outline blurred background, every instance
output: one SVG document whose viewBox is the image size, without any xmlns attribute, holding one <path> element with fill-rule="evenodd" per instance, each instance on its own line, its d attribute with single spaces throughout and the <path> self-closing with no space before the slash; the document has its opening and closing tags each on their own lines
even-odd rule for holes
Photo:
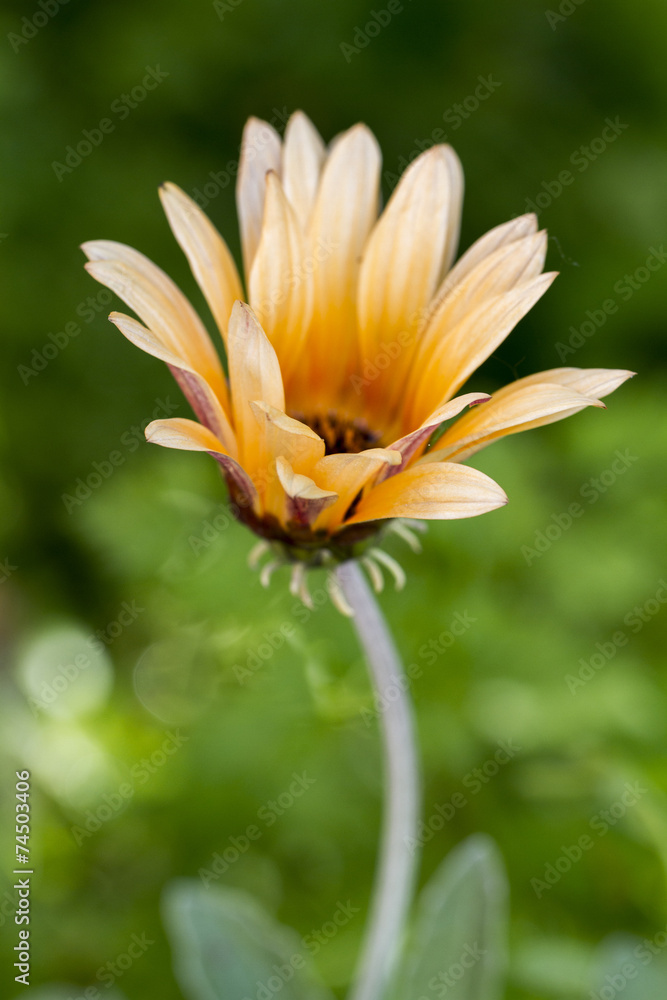
<svg viewBox="0 0 667 1000">
<path fill-rule="evenodd" d="M 659 953 L 667 941 L 667 816 L 665 631 L 667 592 L 664 441 L 667 167 L 664 4 L 555 0 L 551 8 L 521 0 L 467 3 L 274 0 L 63 2 L 6 0 L 0 19 L 0 274 L 3 328 L 0 552 L 2 803 L 2 996 L 22 993 L 12 980 L 14 771 L 29 769 L 32 783 L 32 984 L 67 983 L 63 997 L 120 990 L 130 1000 L 180 997 L 159 910 L 162 888 L 175 876 L 246 889 L 300 936 L 321 935 L 315 962 L 324 981 L 342 997 L 359 947 L 375 862 L 382 796 L 378 735 L 365 669 L 348 624 L 324 601 L 310 614 L 288 596 L 284 570 L 266 592 L 245 563 L 253 538 L 229 519 L 217 468 L 205 457 L 145 445 L 141 428 L 154 416 L 189 413 L 165 366 L 132 348 L 105 319 L 117 302 L 83 272 L 82 240 L 107 237 L 134 245 L 160 264 L 201 307 L 201 298 L 158 205 L 157 186 L 170 179 L 199 200 L 239 258 L 234 182 L 242 126 L 251 113 L 283 127 L 287 114 L 302 107 L 327 140 L 359 119 L 373 128 L 383 149 L 385 198 L 410 158 L 435 141 L 451 141 L 463 161 L 467 182 L 461 248 L 503 221 L 537 207 L 551 238 L 547 267 L 562 272 L 554 286 L 469 385 L 484 390 L 559 364 L 629 368 L 640 374 L 607 400 L 608 407 L 502 442 L 474 459 L 511 497 L 507 508 L 473 520 L 430 525 L 422 556 L 388 544 L 409 575 L 406 590 L 380 597 L 406 663 L 418 665 L 412 685 L 425 773 L 422 882 L 461 839 L 480 830 L 496 839 L 508 868 L 512 910 L 509 1000 L 589 997 L 601 948 L 648 939 Z M 136 935 L 145 944 L 141 957 L 108 970 Z M 355 910 L 333 935 L 325 932 L 342 904 Z M 581 836 L 592 842 L 576 859 Z"/>
</svg>

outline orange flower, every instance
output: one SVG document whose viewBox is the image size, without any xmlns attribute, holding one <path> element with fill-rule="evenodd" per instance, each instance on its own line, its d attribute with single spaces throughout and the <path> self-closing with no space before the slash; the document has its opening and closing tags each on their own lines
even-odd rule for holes
<svg viewBox="0 0 667 1000">
<path fill-rule="evenodd" d="M 296 589 L 302 588 L 304 566 L 332 563 L 359 555 L 382 527 L 392 523 L 409 539 L 400 519 L 460 518 L 485 513 L 507 502 L 503 490 L 485 474 L 459 463 L 499 437 L 565 417 L 599 401 L 633 373 L 618 370 L 559 368 L 518 380 L 495 394 L 455 394 L 548 288 L 556 274 L 542 273 L 547 243 L 534 215 L 518 217 L 484 235 L 454 265 L 464 182 L 458 157 L 448 145 L 437 145 L 412 162 L 378 218 L 380 151 L 372 132 L 359 123 L 326 146 L 306 115 L 296 111 L 287 124 L 284 142 L 269 124 L 251 118 L 244 131 L 237 195 L 246 282 L 246 294 L 226 243 L 196 204 L 174 184 L 165 184 L 160 193 L 167 217 L 223 337 L 229 377 L 197 313 L 167 275 L 136 250 L 107 240 L 85 243 L 89 273 L 117 294 L 144 322 L 113 312 L 109 318 L 132 343 L 167 363 L 199 419 L 157 419 L 146 430 L 148 440 L 168 447 L 207 452 L 218 460 L 241 519 L 283 559 L 297 564 Z M 476 402 L 473 407 L 426 449 L 436 429 Z"/>
</svg>

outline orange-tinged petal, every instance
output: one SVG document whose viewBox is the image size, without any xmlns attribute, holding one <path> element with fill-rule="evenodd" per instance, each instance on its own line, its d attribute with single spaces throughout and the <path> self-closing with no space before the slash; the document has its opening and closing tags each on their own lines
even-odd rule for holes
<svg viewBox="0 0 667 1000">
<path fill-rule="evenodd" d="M 475 393 L 468 393 L 452 400 L 435 410 L 424 422 L 419 428 L 389 445 L 389 449 L 401 453 L 402 459 L 401 465 L 388 467 L 379 474 L 378 481 L 394 476 L 406 468 L 415 458 L 439 425 L 457 415 L 466 407 L 482 403 L 492 398 L 485 394 Z"/>
<path fill-rule="evenodd" d="M 627 380 L 637 374 L 632 371 L 600 368 L 584 369 L 569 367 L 562 367 L 536 373 L 521 379 L 499 391 L 504 393 L 519 386 L 525 386 L 537 383 L 557 384 L 569 387 L 584 395 L 591 397 L 602 398 L 612 392 Z"/>
<path fill-rule="evenodd" d="M 260 400 L 280 410 L 284 410 L 285 399 L 279 362 L 275 352 L 252 310 L 244 303 L 236 302 L 233 307 L 228 330 L 228 355 L 233 416 L 241 461 L 251 476 L 259 471 L 259 465 L 262 461 L 261 444 L 257 422 L 250 405 L 251 401 Z"/>
<path fill-rule="evenodd" d="M 305 230 L 309 222 L 319 183 L 321 167 L 325 158 L 325 148 L 323 140 L 309 118 L 301 111 L 296 111 L 287 122 L 284 139 L 282 169 L 282 177 L 285 194 L 293 208 L 300 225 Z"/>
<path fill-rule="evenodd" d="M 413 378 L 408 388 L 403 426 L 412 426 L 424 419 L 425 415 L 450 398 L 467 379 L 494 350 L 546 291 L 557 275 L 547 272 L 474 308 L 452 329 L 444 329 L 430 357 L 416 360 Z"/>
<path fill-rule="evenodd" d="M 431 306 L 420 340 L 417 364 L 432 351 L 445 331 L 451 329 L 469 314 L 471 310 L 519 285 L 523 285 L 541 273 L 545 262 L 547 247 L 547 236 L 545 230 L 502 245 L 486 256 L 460 279 L 454 283 L 447 281 L 448 290 L 445 295 L 441 290 L 436 297 L 437 307 Z"/>
<path fill-rule="evenodd" d="M 209 430 L 194 421 L 183 418 L 168 418 L 151 422 L 146 428 L 145 434 L 147 441 L 166 447 L 182 450 L 200 451 L 208 453 L 218 462 L 227 481 L 235 501 L 244 505 L 251 505 L 257 510 L 258 498 L 255 488 L 244 469 L 227 453 L 221 441 Z"/>
<path fill-rule="evenodd" d="M 373 361 L 383 340 L 394 340 L 399 333 L 410 331 L 423 316 L 439 281 L 448 234 L 452 199 L 451 182 L 446 156 L 437 145 L 419 156 L 405 172 L 369 238 L 364 254 L 359 277 L 358 305 L 360 346 L 363 359 Z M 399 356 L 398 363 L 402 366 L 407 351 Z"/>
<path fill-rule="evenodd" d="M 244 297 L 237 269 L 227 245 L 211 222 L 195 202 L 173 183 L 166 183 L 160 189 L 160 197 L 171 228 L 187 258 L 194 276 L 207 301 L 221 334 L 225 339 L 233 301 Z"/>
<path fill-rule="evenodd" d="M 275 171 L 280 175 L 282 155 L 282 142 L 276 130 L 267 122 L 251 117 L 246 124 L 243 132 L 239 170 L 236 191 L 237 210 L 239 219 L 245 275 L 247 280 L 260 239 L 263 219 L 266 184 L 266 176 L 269 171 Z"/>
<path fill-rule="evenodd" d="M 501 246 L 509 244 L 537 232 L 538 226 L 537 216 L 531 212 L 495 227 L 482 236 L 466 250 L 448 273 L 436 296 L 437 301 L 443 297 L 453 285 L 460 283 L 482 260 Z"/>
<path fill-rule="evenodd" d="M 357 124 L 336 140 L 324 167 L 309 229 L 309 255 L 313 262 L 314 303 L 308 342 L 299 367 L 301 385 L 295 385 L 298 409 L 309 410 L 315 404 L 334 405 L 348 371 L 357 356 L 357 326 L 356 305 L 358 276 L 362 251 L 377 216 L 381 155 L 377 142 L 367 126 Z"/>
<path fill-rule="evenodd" d="M 463 416 L 445 432 L 423 461 L 428 462 L 444 459 L 448 461 L 462 461 L 477 451 L 501 437 L 553 422 L 573 414 L 588 406 L 604 407 L 598 399 L 583 395 L 568 386 L 531 382 L 523 385 L 520 380 L 495 393 L 490 401 Z"/>
<path fill-rule="evenodd" d="M 279 357 L 285 382 L 297 363 L 312 314 L 312 273 L 304 265 L 306 254 L 306 241 L 295 214 L 285 195 L 277 175 L 271 171 L 266 177 L 266 201 L 260 242 L 253 263 L 248 282 L 250 303 Z"/>
<path fill-rule="evenodd" d="M 289 462 L 283 457 L 276 458 L 276 470 L 279 482 L 283 492 L 283 506 L 281 511 L 278 515 L 286 526 L 293 525 L 301 527 L 312 526 L 322 512 L 333 505 L 338 498 L 337 493 L 324 490 L 319 487 L 307 476 L 295 473 Z"/>
<path fill-rule="evenodd" d="M 492 479 L 475 469 L 469 467 L 446 463 L 415 466 L 375 486 L 360 502 L 352 517 L 344 525 L 387 518 L 402 517 L 434 519 L 462 518 L 479 515 L 504 505 L 508 501 L 505 493 Z"/>
<path fill-rule="evenodd" d="M 185 362 L 171 351 L 149 330 L 133 318 L 113 311 L 108 318 L 129 341 L 147 353 L 165 362 L 168 366 L 200 421 L 218 437 L 231 455 L 236 455 L 236 440 L 227 415 L 221 406 L 218 398 L 206 381 Z"/>
<path fill-rule="evenodd" d="M 287 459 L 296 473 L 308 473 L 317 461 L 323 457 L 325 452 L 325 442 L 310 427 L 291 417 L 275 407 L 262 401 L 251 401 L 250 406 L 255 415 L 262 434 L 265 436 L 267 454 L 271 457 L 281 456 Z"/>
<path fill-rule="evenodd" d="M 81 246 L 89 259 L 86 269 L 94 278 L 117 294 L 164 344 L 206 380 L 218 397 L 224 409 L 228 408 L 228 394 L 221 363 L 208 334 L 196 312 L 183 294 L 165 273 L 141 253 L 120 243 L 100 240 L 87 242 Z"/>
<path fill-rule="evenodd" d="M 355 454 L 332 454 L 324 457 L 314 466 L 312 475 L 315 482 L 323 489 L 338 493 L 339 500 L 319 518 L 316 528 L 327 528 L 331 530 L 341 523 L 348 509 L 359 493 L 384 465 L 398 465 L 402 459 L 400 453 L 386 449 L 369 449 Z"/>
</svg>

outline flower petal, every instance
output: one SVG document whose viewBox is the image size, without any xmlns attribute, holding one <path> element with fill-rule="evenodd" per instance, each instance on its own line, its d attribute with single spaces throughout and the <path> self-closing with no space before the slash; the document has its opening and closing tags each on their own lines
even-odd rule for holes
<svg viewBox="0 0 667 1000">
<path fill-rule="evenodd" d="M 449 163 L 453 154 L 447 147 L 435 146 L 419 156 L 406 170 L 368 240 L 360 270 L 358 299 L 359 333 L 362 357 L 372 362 L 379 350 L 383 340 L 393 340 L 400 334 L 412 330 L 423 317 L 440 277 L 451 224 L 453 193 Z M 408 362 L 410 351 L 404 350 L 398 356 L 391 375 L 392 380 L 397 380 Z"/>
<path fill-rule="evenodd" d="M 305 230 L 308 224 L 317 192 L 322 164 L 325 158 L 325 147 L 322 139 L 310 120 L 302 111 L 296 111 L 288 120 L 284 135 L 282 177 L 285 194 L 293 208 L 301 227 Z"/>
<path fill-rule="evenodd" d="M 256 421 L 250 405 L 252 400 L 261 400 L 280 410 L 284 410 L 284 392 L 279 362 L 274 350 L 251 309 L 243 303 L 237 301 L 233 307 L 228 330 L 228 356 L 233 415 L 241 462 L 251 476 L 258 472 L 262 457 L 260 446 L 261 442 Z"/>
<path fill-rule="evenodd" d="M 108 318 L 129 341 L 142 350 L 166 363 L 198 418 L 207 427 L 219 438 L 230 455 L 236 455 L 236 440 L 227 415 L 221 406 L 218 398 L 203 377 L 196 372 L 179 357 L 165 347 L 163 343 L 149 330 L 133 318 L 113 311 Z"/>
<path fill-rule="evenodd" d="M 227 245 L 211 222 L 194 201 L 190 198 L 175 184 L 167 183 L 160 188 L 160 197 L 171 228 L 187 258 L 194 276 L 207 302 L 222 336 L 226 338 L 227 327 L 233 302 L 244 297 L 237 269 Z"/>
<path fill-rule="evenodd" d="M 336 493 L 321 489 L 307 476 L 295 473 L 289 462 L 283 457 L 279 456 L 276 460 L 276 470 L 279 482 L 284 492 L 283 497 L 284 502 L 283 517 L 287 527 L 292 524 L 300 526 L 312 526 L 321 512 L 334 504 L 338 498 Z"/>
<path fill-rule="evenodd" d="M 369 233 L 377 217 L 381 154 L 375 137 L 366 126 L 358 124 L 336 140 L 324 167 L 309 229 L 309 253 L 314 262 L 313 278 L 314 292 L 313 314 L 307 344 L 299 369 L 305 392 L 301 395 L 301 386 L 294 385 L 299 394 L 296 401 L 297 408 L 308 411 L 319 405 L 335 402 L 346 375 L 357 355 L 357 326 L 356 307 L 357 285 L 361 255 Z"/>
<path fill-rule="evenodd" d="M 583 369 L 568 367 L 563 367 L 544 371 L 525 377 L 511 384 L 515 388 L 520 385 L 525 386 L 536 383 L 543 383 L 556 384 L 568 387 L 588 397 L 602 398 L 612 392 L 627 380 L 637 374 L 631 371 L 599 368 Z"/>
<path fill-rule="evenodd" d="M 377 485 L 362 499 L 352 517 L 346 521 L 345 525 L 387 518 L 402 517 L 434 519 L 464 518 L 484 513 L 504 505 L 507 501 L 505 493 L 492 479 L 473 468 L 446 463 L 434 465 L 417 465 Z"/>
<path fill-rule="evenodd" d="M 226 479 L 234 500 L 242 506 L 253 506 L 257 509 L 258 497 L 253 484 L 244 470 L 226 451 L 223 444 L 211 431 L 192 420 L 181 418 L 169 418 L 153 421 L 146 427 L 145 434 L 148 441 L 162 446 L 182 450 L 203 451 L 211 455 L 218 462 Z"/>
<path fill-rule="evenodd" d="M 439 340 L 429 357 L 421 357 L 421 353 L 415 361 L 414 376 L 408 388 L 403 426 L 413 426 L 423 420 L 424 416 L 451 397 L 466 380 L 506 337 L 514 327 L 546 291 L 556 276 L 554 273 L 547 273 L 480 304 L 451 329 L 443 330 Z"/>
<path fill-rule="evenodd" d="M 220 360 L 205 328 L 189 301 L 165 273 L 142 254 L 130 247 L 111 241 L 91 241 L 81 245 L 89 260 L 86 269 L 94 278 L 117 294 L 140 318 L 168 349 L 181 358 L 210 385 L 224 409 L 228 408 L 228 394 Z"/>
<path fill-rule="evenodd" d="M 378 482 L 395 475 L 404 470 L 425 444 L 439 425 L 457 415 L 466 407 L 482 403 L 492 398 L 486 394 L 474 393 L 468 393 L 452 400 L 435 410 L 419 428 L 391 444 L 389 448 L 400 453 L 402 457 L 401 465 L 384 468 L 378 476 Z"/>
<path fill-rule="evenodd" d="M 314 466 L 312 474 L 314 480 L 321 488 L 337 493 L 339 497 L 338 501 L 322 515 L 315 527 L 332 529 L 341 523 L 349 507 L 366 484 L 385 465 L 398 465 L 402 459 L 399 453 L 385 449 L 369 449 L 359 453 L 333 454 L 324 457 Z"/>
<path fill-rule="evenodd" d="M 448 429 L 422 461 L 429 462 L 441 460 L 460 462 L 500 437 L 553 422 L 573 414 L 588 406 L 605 407 L 598 399 L 583 395 L 568 386 L 539 383 L 531 380 L 527 385 L 520 380 L 507 386 L 492 396 L 491 400 L 473 411 L 467 413 Z"/>
<path fill-rule="evenodd" d="M 277 175 L 272 171 L 266 177 L 266 198 L 261 237 L 249 277 L 249 293 L 250 303 L 279 357 L 285 382 L 297 363 L 312 314 L 312 276 L 304 266 L 306 242 L 293 210 L 285 195 Z"/>
<path fill-rule="evenodd" d="M 239 219 L 245 275 L 247 280 L 261 236 L 266 184 L 266 174 L 270 171 L 275 171 L 280 175 L 282 154 L 282 144 L 280 136 L 270 124 L 257 118 L 251 117 L 246 124 L 243 133 L 238 177 L 236 191 L 237 210 Z"/>
<path fill-rule="evenodd" d="M 325 455 L 325 442 L 310 427 L 291 417 L 275 407 L 262 401 L 250 401 L 251 408 L 266 440 L 267 454 L 272 457 L 282 456 L 288 460 L 296 473 L 308 473 L 315 463 Z"/>
</svg>

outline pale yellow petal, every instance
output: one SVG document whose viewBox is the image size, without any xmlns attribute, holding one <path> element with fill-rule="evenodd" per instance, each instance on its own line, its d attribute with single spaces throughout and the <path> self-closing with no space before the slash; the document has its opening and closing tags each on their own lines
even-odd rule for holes
<svg viewBox="0 0 667 1000">
<path fill-rule="evenodd" d="M 325 158 L 325 148 L 323 140 L 308 117 L 302 111 L 296 111 L 287 122 L 284 139 L 282 170 L 282 177 L 285 194 L 293 208 L 299 223 L 304 230 L 307 228 L 317 192 L 322 165 Z"/>
<path fill-rule="evenodd" d="M 257 512 L 258 506 L 258 498 L 254 487 L 246 472 L 226 451 L 223 444 L 211 431 L 194 421 L 182 418 L 170 418 L 154 421 L 147 426 L 145 433 L 147 441 L 166 447 L 182 450 L 206 452 L 216 459 L 226 479 L 233 499 L 241 506 L 253 506 Z"/>
<path fill-rule="evenodd" d="M 183 294 L 165 273 L 142 254 L 130 247 L 111 241 L 91 241 L 81 246 L 89 259 L 86 269 L 94 278 L 117 294 L 164 344 L 206 380 L 218 397 L 224 409 L 228 408 L 228 394 L 220 360 L 206 330 L 196 312 Z"/>
<path fill-rule="evenodd" d="M 194 276 L 207 302 L 222 335 L 225 339 L 233 302 L 244 297 L 237 269 L 227 245 L 211 222 L 198 205 L 175 184 L 167 183 L 160 188 L 160 197 L 171 228 L 187 258 Z"/>
<path fill-rule="evenodd" d="M 312 319 L 307 344 L 299 369 L 301 385 L 295 384 L 298 408 L 305 410 L 312 409 L 315 404 L 334 405 L 346 376 L 358 356 L 356 306 L 358 275 L 363 248 L 377 218 L 381 156 L 377 142 L 368 128 L 360 123 L 337 139 L 325 164 L 310 224 L 308 253 L 313 269 L 314 298 Z"/>
<path fill-rule="evenodd" d="M 486 233 L 468 248 L 447 275 L 437 294 L 439 300 L 452 286 L 461 282 L 469 272 L 476 268 L 482 260 L 500 247 L 514 242 L 537 232 L 538 224 L 537 216 L 531 212 L 496 227 Z"/>
<path fill-rule="evenodd" d="M 289 462 L 283 457 L 276 458 L 276 470 L 279 484 L 282 491 L 282 507 L 277 516 L 288 527 L 311 527 L 322 512 L 333 505 L 338 498 L 336 493 L 321 489 L 307 476 L 295 473 Z"/>
<path fill-rule="evenodd" d="M 274 350 L 251 309 L 244 303 L 236 302 L 233 307 L 228 330 L 228 355 L 233 416 L 241 460 L 251 477 L 258 472 L 258 466 L 262 459 L 257 422 L 250 405 L 251 401 L 260 400 L 280 410 L 284 410 L 284 392 L 279 362 Z"/>
<path fill-rule="evenodd" d="M 218 398 L 203 377 L 196 372 L 180 358 L 171 351 L 149 330 L 133 318 L 120 313 L 112 312 L 108 318 L 129 341 L 147 353 L 165 362 L 168 366 L 199 419 L 219 438 L 230 455 L 236 456 L 236 440 L 227 415 L 221 406 Z"/>
<path fill-rule="evenodd" d="M 419 355 L 415 360 L 414 374 L 407 391 L 404 426 L 408 427 L 420 423 L 427 414 L 451 397 L 467 379 L 490 355 L 546 291 L 556 276 L 553 272 L 541 275 L 501 295 L 493 297 L 471 311 L 454 328 L 441 330 L 439 338 L 429 357 Z"/>
<path fill-rule="evenodd" d="M 363 498 L 352 516 L 346 521 L 345 525 L 387 518 L 402 517 L 433 519 L 463 518 L 485 513 L 503 505 L 508 501 L 505 493 L 492 479 L 475 469 L 448 463 L 415 466 L 377 485 Z"/>
<path fill-rule="evenodd" d="M 274 457 L 281 456 L 287 459 L 295 472 L 302 474 L 309 473 L 315 463 L 325 455 L 325 442 L 310 427 L 291 417 L 275 407 L 261 401 L 251 401 L 250 405 L 255 415 L 261 432 L 265 437 L 268 455 Z"/>
<path fill-rule="evenodd" d="M 266 176 L 269 171 L 281 172 L 282 144 L 280 137 L 274 128 L 265 121 L 251 117 L 246 124 L 243 132 L 239 170 L 236 191 L 236 197 L 243 253 L 244 268 L 247 281 L 260 239 L 263 219 L 266 184 Z"/>
<path fill-rule="evenodd" d="M 605 406 L 597 399 L 583 395 L 568 386 L 553 384 L 542 384 L 532 381 L 525 383 L 521 380 L 507 386 L 492 396 L 491 400 L 468 412 L 447 429 L 430 452 L 422 459 L 423 463 L 444 459 L 449 462 L 464 460 L 477 451 L 501 437 L 553 422 L 573 414 L 588 406 Z"/>
<path fill-rule="evenodd" d="M 400 453 L 402 457 L 401 465 L 395 466 L 388 466 L 379 473 L 378 482 L 398 474 L 419 457 L 419 453 L 439 425 L 459 414 L 464 408 L 484 402 L 491 398 L 487 395 L 478 392 L 465 394 L 452 400 L 435 410 L 423 423 L 420 427 L 389 445 L 389 449 Z"/>
<path fill-rule="evenodd" d="M 556 384 L 569 387 L 586 396 L 598 398 L 602 398 L 612 392 L 636 373 L 628 370 L 620 370 L 599 368 L 583 369 L 568 367 L 562 367 L 536 373 L 521 379 L 499 391 L 505 393 L 514 387 L 540 383 Z"/>
<path fill-rule="evenodd" d="M 433 147 L 417 158 L 405 172 L 368 240 L 360 270 L 358 298 L 359 332 L 362 357 L 373 362 L 382 341 L 394 339 L 399 333 L 409 331 L 422 319 L 440 277 L 449 228 L 452 197 L 450 175 L 446 161 L 438 147 Z"/>
<path fill-rule="evenodd" d="M 279 357 L 285 382 L 297 363 L 312 315 L 313 285 L 311 269 L 304 266 L 306 255 L 306 239 L 298 223 L 294 212 L 285 195 L 277 175 L 271 171 L 267 176 L 265 209 L 261 237 L 250 274 L 249 283 L 250 303 Z"/>
<path fill-rule="evenodd" d="M 372 478 L 386 465 L 398 465 L 402 459 L 400 453 L 384 449 L 369 449 L 355 454 L 333 454 L 324 457 L 314 466 L 312 476 L 314 480 L 322 489 L 337 493 L 339 497 L 338 501 L 321 515 L 315 528 L 327 528 L 331 530 L 341 523 L 353 501 Z"/>
<path fill-rule="evenodd" d="M 438 147 L 441 151 L 449 175 L 450 201 L 447 230 L 441 271 L 442 275 L 446 274 L 449 270 L 457 252 L 460 233 L 461 218 L 464 189 L 464 177 L 462 165 L 456 152 L 448 145 L 443 145 Z"/>
</svg>

